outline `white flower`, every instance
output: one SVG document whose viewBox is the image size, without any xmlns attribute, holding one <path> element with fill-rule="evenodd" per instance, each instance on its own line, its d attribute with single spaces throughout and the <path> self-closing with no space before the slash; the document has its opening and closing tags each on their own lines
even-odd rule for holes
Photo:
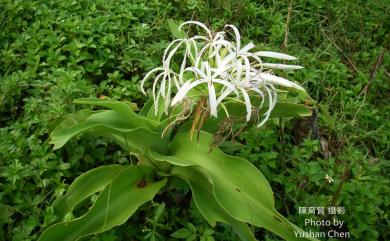
<svg viewBox="0 0 390 241">
<path fill-rule="evenodd" d="M 325 179 L 329 182 L 327 183 L 331 183 L 334 182 L 333 178 L 327 174 L 326 174 Z"/>
<path fill-rule="evenodd" d="M 217 117 L 217 102 L 215 89 L 214 84 L 219 84 L 224 86 L 230 89 L 234 90 L 235 86 L 225 80 L 219 79 L 218 73 L 213 72 L 208 61 L 203 61 L 200 69 L 193 67 L 185 69 L 194 73 L 196 77 L 195 81 L 190 80 L 184 83 L 182 87 L 178 91 L 178 92 L 172 101 L 171 105 L 173 106 L 182 101 L 182 100 L 190 90 L 201 84 L 207 84 L 208 94 L 209 98 L 210 114 L 213 116 Z"/>
<path fill-rule="evenodd" d="M 251 119 L 253 109 L 250 96 L 259 94 L 261 102 L 257 109 L 260 110 L 267 101 L 269 109 L 263 114 L 263 118 L 259 121 L 258 126 L 263 125 L 269 117 L 277 101 L 277 93 L 276 86 L 304 90 L 301 86 L 284 78 L 272 74 L 272 69 L 292 70 L 301 69 L 301 66 L 276 63 L 264 62 L 263 58 L 267 58 L 283 60 L 296 60 L 295 57 L 285 54 L 267 51 L 251 52 L 256 47 L 252 42 L 242 47 L 240 33 L 234 25 L 225 25 L 225 31 L 213 33 L 205 24 L 195 21 L 188 21 L 180 24 L 179 29 L 193 25 L 204 31 L 206 35 L 197 35 L 172 41 L 163 53 L 162 66 L 151 70 L 143 79 L 141 84 L 142 92 L 145 81 L 155 76 L 152 89 L 152 93 L 155 104 L 155 112 L 157 112 L 160 97 L 164 100 L 164 110 L 168 112 L 169 107 L 175 106 L 186 98 L 192 90 L 196 89 L 208 98 L 208 106 L 211 116 L 217 117 L 219 104 L 223 107 L 226 98 L 237 100 L 245 104 L 247 122 Z M 180 56 L 182 60 L 179 68 L 173 66 L 171 62 L 174 56 Z M 227 35 L 231 29 L 236 40 L 230 41 Z"/>
</svg>

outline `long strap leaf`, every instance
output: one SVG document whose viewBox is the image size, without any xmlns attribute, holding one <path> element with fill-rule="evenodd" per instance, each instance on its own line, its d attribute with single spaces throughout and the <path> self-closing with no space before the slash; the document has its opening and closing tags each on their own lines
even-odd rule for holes
<svg viewBox="0 0 390 241">
<path fill-rule="evenodd" d="M 94 134 L 107 136 L 115 138 L 119 143 L 123 147 L 131 152 L 140 152 L 148 149 L 152 149 L 161 153 L 165 153 L 167 149 L 166 140 L 161 138 L 161 134 L 142 127 L 134 127 L 123 114 L 113 110 L 107 110 L 105 111 L 101 111 L 94 113 L 89 113 L 89 117 L 82 119 L 76 119 L 66 120 L 55 129 L 51 134 L 51 143 L 54 144 L 54 149 L 60 148 L 68 142 L 69 140 L 77 135 L 88 132 Z"/>
<path fill-rule="evenodd" d="M 212 185 L 203 174 L 199 172 L 196 168 L 175 166 L 171 171 L 172 175 L 178 176 L 186 181 L 190 185 L 195 203 L 199 211 L 208 222 L 211 226 L 215 226 L 216 222 L 221 222 L 230 225 L 235 231 L 242 241 L 255 241 L 256 239 L 253 234 L 253 233 L 246 223 L 238 220 L 234 218 L 230 215 L 220 206 L 215 197 L 213 193 L 213 189 Z"/>
<path fill-rule="evenodd" d="M 66 222 L 53 225 L 44 231 L 38 241 L 75 241 L 85 236 L 103 232 L 123 223 L 135 212 L 137 208 L 146 202 L 151 200 L 166 183 L 166 179 L 155 181 L 153 178 L 153 168 L 146 166 L 132 166 L 122 171 L 110 184 L 109 183 L 100 194 L 97 200 L 88 212 L 84 215 L 70 222 Z"/>
<path fill-rule="evenodd" d="M 212 136 L 206 132 L 201 132 L 199 143 L 195 140 L 190 140 L 190 133 L 183 133 L 177 134 L 169 149 L 169 156 L 165 156 L 154 153 L 150 153 L 151 157 L 156 161 L 168 162 L 176 166 L 189 167 L 197 168 L 200 171 L 208 178 L 213 187 L 213 193 L 219 205 L 230 215 L 237 220 L 252 224 L 269 230 L 286 240 L 306 240 L 308 239 L 298 237 L 297 232 L 302 232 L 274 209 L 274 202 L 272 190 L 268 182 L 259 170 L 249 162 L 241 158 L 229 156 L 216 149 L 209 153 Z"/>
<path fill-rule="evenodd" d="M 117 177 L 119 173 L 127 167 L 120 165 L 110 165 L 96 168 L 84 173 L 75 179 L 68 189 L 67 193 L 59 198 L 55 201 L 54 205 L 56 212 L 62 216 L 69 212 L 71 212 L 76 205 L 93 194 L 102 190 Z"/>
</svg>

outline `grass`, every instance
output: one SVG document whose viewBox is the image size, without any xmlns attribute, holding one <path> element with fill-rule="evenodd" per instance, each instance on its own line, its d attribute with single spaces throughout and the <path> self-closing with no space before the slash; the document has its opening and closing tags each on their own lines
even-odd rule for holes
<svg viewBox="0 0 390 241">
<path fill-rule="evenodd" d="M 317 103 L 319 133 L 312 138 L 308 131 L 313 129 L 312 119 L 269 122 L 266 128 L 249 130 L 241 134 L 238 140 L 246 145 L 233 153 L 249 159 L 259 167 L 271 183 L 276 195 L 276 207 L 303 228 L 304 218 L 322 219 L 316 216 L 303 216 L 298 214 L 298 206 L 345 206 L 346 214 L 338 217 L 347 223 L 345 229 L 351 233 L 351 240 L 388 240 L 390 221 L 388 208 L 390 204 L 389 174 L 390 124 L 389 120 L 390 74 L 389 6 L 385 0 L 349 1 L 224 1 L 187 0 L 183 1 L 69 1 L 12 1 L 0 0 L 0 221 L 0 240 L 33 240 L 56 218 L 51 205 L 53 200 L 64 192 L 71 181 L 81 173 L 93 167 L 109 163 L 130 163 L 128 155 L 110 142 L 88 137 L 71 142 L 64 149 L 53 152 L 47 140 L 48 134 L 59 117 L 78 108 L 71 103 L 74 98 L 107 96 L 116 99 L 133 101 L 141 105 L 145 99 L 139 92 L 139 84 L 145 72 L 159 64 L 162 52 L 172 38 L 167 26 L 167 19 L 184 20 L 194 19 L 204 22 L 219 30 L 228 22 L 239 27 L 245 40 L 252 41 L 262 50 L 282 51 L 299 57 L 299 64 L 305 66 L 304 70 L 288 74 L 289 78 L 303 84 Z M 96 240 L 143 240 L 149 233 L 157 232 L 160 236 L 159 240 L 176 240 L 169 235 L 182 228 L 195 226 L 198 238 L 212 229 L 202 219 L 194 207 L 184 186 L 182 190 L 173 190 L 156 198 L 154 206 L 144 206 L 127 224 L 92 238 Z M 234 240 L 235 236 L 229 228 L 219 225 L 212 234 L 215 240 Z M 276 240 L 275 236 L 258 229 L 255 233 L 260 240 Z M 166 206 L 157 223 L 152 221 L 157 207 L 164 202 Z M 333 177 L 334 183 L 326 183 L 325 174 Z"/>
</svg>

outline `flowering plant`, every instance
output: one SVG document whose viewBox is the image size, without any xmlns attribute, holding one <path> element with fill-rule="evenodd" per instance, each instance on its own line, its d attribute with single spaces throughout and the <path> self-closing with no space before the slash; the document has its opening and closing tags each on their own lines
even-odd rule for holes
<svg viewBox="0 0 390 241">
<path fill-rule="evenodd" d="M 276 104 L 277 94 L 276 86 L 280 86 L 305 91 L 300 85 L 272 74 L 273 69 L 293 70 L 302 68 L 301 66 L 278 63 L 271 63 L 263 62 L 262 57 L 283 60 L 296 60 L 296 58 L 286 54 L 266 51 L 250 52 L 256 47 L 252 42 L 241 48 L 241 37 L 237 28 L 233 25 L 225 25 L 226 30 L 232 30 L 235 36 L 235 42 L 227 40 L 225 31 L 218 32 L 214 34 L 202 23 L 195 21 L 183 22 L 178 28 L 179 32 L 184 27 L 192 24 L 201 28 L 207 34 L 190 37 L 179 38 L 171 42 L 165 50 L 162 61 L 162 66 L 151 70 L 145 77 L 141 84 L 142 92 L 145 93 L 143 85 L 153 74 L 160 72 L 154 79 L 152 91 L 156 115 L 160 96 L 164 101 L 164 110 L 166 114 L 170 106 L 174 106 L 183 101 L 186 96 L 196 97 L 191 99 L 196 102 L 197 97 L 204 95 L 208 96 L 208 110 L 212 116 L 217 117 L 217 109 L 220 104 L 229 116 L 229 114 L 224 104 L 225 99 L 232 95 L 236 96 L 235 100 L 239 101 L 242 94 L 246 109 L 246 120 L 250 121 L 252 113 L 252 107 L 249 93 L 259 94 L 261 98 L 260 109 L 264 106 L 264 100 L 268 100 L 268 109 L 263 115 L 263 119 L 258 124 L 258 128 L 266 122 Z M 178 71 L 174 70 L 172 59 L 183 46 L 185 52 L 179 56 L 182 60 Z M 193 89 L 197 89 L 198 96 L 189 94 Z M 171 100 L 172 89 L 176 89 L 176 93 Z M 203 84 L 206 88 L 198 87 Z M 156 89 L 159 83 L 160 88 Z"/>
<path fill-rule="evenodd" d="M 66 194 L 58 198 L 54 204 L 56 213 L 64 219 L 45 230 L 39 240 L 43 241 L 60 240 L 77 240 L 85 236 L 102 232 L 124 223 L 136 210 L 139 206 L 152 199 L 159 191 L 163 191 L 168 180 L 174 177 L 184 180 L 191 189 L 196 207 L 211 226 L 215 226 L 216 222 L 230 224 L 241 240 L 257 240 L 248 224 L 264 228 L 287 240 L 303 240 L 296 233 L 301 231 L 275 210 L 272 189 L 260 171 L 247 160 L 227 155 L 221 151 L 215 143 L 221 143 L 228 138 L 223 132 L 226 127 L 226 119 L 242 118 L 247 125 L 254 120 L 259 128 L 271 117 L 286 118 L 311 115 L 310 107 L 300 104 L 280 101 L 277 94 L 286 95 L 288 89 L 296 91 L 298 95 L 307 97 L 306 93 L 300 85 L 281 77 L 276 76 L 272 71 L 276 69 L 300 69 L 300 66 L 266 62 L 262 59 L 270 58 L 289 61 L 296 58 L 285 54 L 265 51 L 252 52 L 255 46 L 252 42 L 241 47 L 241 37 L 237 27 L 227 24 L 224 31 L 214 33 L 203 24 L 195 21 L 189 21 L 178 26 L 171 21 L 170 25 L 173 33 L 178 38 L 169 44 L 163 55 L 162 66 L 148 72 L 140 85 L 145 94 L 144 85 L 154 76 L 151 87 L 152 97 L 137 114 L 130 103 L 101 99 L 78 99 L 75 103 L 99 106 L 106 109 L 93 111 L 86 109 L 67 115 L 51 134 L 51 141 L 56 149 L 62 147 L 72 138 L 82 133 L 89 133 L 112 138 L 125 150 L 137 158 L 137 163 L 129 165 L 111 165 L 98 167 L 83 174 L 74 180 Z M 96 200 L 84 215 L 74 218 L 72 213 L 80 203 L 95 193 L 99 193 Z M 193 25 L 199 28 L 205 35 L 186 36 Z M 229 31 L 235 37 L 232 42 L 228 37 Z M 197 140 L 191 138 L 197 129 Z M 282 87 L 286 90 L 279 90 L 275 87 Z M 188 28 L 187 33 L 182 30 Z"/>
</svg>

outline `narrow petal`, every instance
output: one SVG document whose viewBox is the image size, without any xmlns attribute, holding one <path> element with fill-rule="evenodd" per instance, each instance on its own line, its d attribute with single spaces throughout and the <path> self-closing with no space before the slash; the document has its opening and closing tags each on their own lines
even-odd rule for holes
<svg viewBox="0 0 390 241">
<path fill-rule="evenodd" d="M 179 90 L 181 86 L 178 81 L 179 75 L 176 73 L 172 71 L 169 73 L 171 74 L 176 78 L 173 78 L 174 83 L 177 90 Z"/>
<path fill-rule="evenodd" d="M 251 68 L 249 59 L 247 57 L 243 56 L 243 57 L 245 64 L 245 84 L 249 84 L 250 76 L 250 74 Z"/>
<path fill-rule="evenodd" d="M 269 73 L 258 73 L 259 78 L 260 78 L 266 81 L 267 82 L 278 85 L 286 87 L 293 88 L 301 90 L 304 90 L 304 88 L 299 85 L 281 77 L 276 76 Z"/>
<path fill-rule="evenodd" d="M 259 110 L 262 109 L 264 102 L 265 96 L 264 98 L 264 93 L 257 87 L 252 87 L 251 90 L 252 90 L 260 95 L 262 100 L 261 99 L 261 103 L 259 107 Z"/>
<path fill-rule="evenodd" d="M 212 39 L 212 35 L 210 29 L 204 24 L 200 22 L 196 21 L 187 21 L 183 23 L 179 26 L 179 30 L 185 25 L 194 24 L 199 26 L 205 30 L 209 36 L 210 40 Z"/>
<path fill-rule="evenodd" d="M 209 39 L 203 36 L 199 35 L 196 35 L 192 37 L 187 40 L 190 41 L 199 40 L 210 41 Z"/>
<path fill-rule="evenodd" d="M 274 99 L 272 107 L 272 109 L 276 106 L 277 100 L 277 92 L 276 88 L 272 85 L 269 85 L 269 86 L 272 90 L 273 97 Z"/>
<path fill-rule="evenodd" d="M 170 61 L 173 56 L 176 52 L 183 42 L 179 42 L 176 47 L 172 49 L 172 50 L 169 54 L 165 60 L 163 60 L 163 65 L 167 67 L 171 66 L 170 65 Z"/>
<path fill-rule="evenodd" d="M 199 65 L 199 63 L 202 59 L 202 57 L 205 51 L 210 47 L 210 43 L 208 43 L 201 49 L 196 57 L 195 63 L 195 67 L 198 67 Z"/>
<path fill-rule="evenodd" d="M 269 86 L 266 85 L 264 86 L 266 90 L 268 95 L 269 101 L 268 109 L 264 114 L 265 117 L 263 119 L 257 126 L 258 127 L 260 127 L 268 120 L 271 113 L 276 103 L 276 98 L 275 100 L 273 99 L 277 97 L 270 91 Z M 276 90 L 275 91 L 276 93 Z"/>
<path fill-rule="evenodd" d="M 280 59 L 285 60 L 295 60 L 298 58 L 289 55 L 275 52 L 267 51 L 258 51 L 260 52 L 255 52 L 255 55 L 262 57 L 267 57 Z"/>
<path fill-rule="evenodd" d="M 207 82 L 207 80 L 201 79 L 202 80 L 197 80 L 193 82 L 189 81 L 185 82 L 181 88 L 178 91 L 176 95 L 173 99 L 171 103 L 171 106 L 173 106 L 182 101 L 182 100 L 190 90 L 200 84 Z"/>
<path fill-rule="evenodd" d="M 169 74 L 168 77 L 168 85 L 165 101 L 164 106 L 164 110 L 167 114 L 168 110 L 171 97 L 171 78 Z M 177 78 L 175 77 L 177 76 L 173 76 L 173 79 Z"/>
<path fill-rule="evenodd" d="M 242 64 L 241 60 L 239 60 L 237 61 L 236 70 L 236 83 L 239 83 L 241 79 L 242 71 Z"/>
<path fill-rule="evenodd" d="M 296 65 L 289 65 L 277 63 L 263 63 L 260 65 L 264 68 L 278 69 L 291 70 L 295 70 L 304 68 L 304 67 Z"/>
<path fill-rule="evenodd" d="M 189 48 L 188 55 L 194 65 L 196 57 L 198 54 L 198 48 L 195 40 L 194 39 L 190 39 L 188 40 L 189 44 Z M 195 52 L 194 53 L 192 52 L 191 43 Z"/>
<path fill-rule="evenodd" d="M 201 70 L 199 68 L 193 67 L 189 67 L 184 70 L 186 71 L 190 71 L 200 76 L 201 78 L 206 79 L 207 77 L 205 73 Z"/>
<path fill-rule="evenodd" d="M 177 92 L 177 93 L 173 99 L 171 103 L 171 106 L 173 106 L 180 102 L 181 102 L 181 101 L 189 90 L 189 86 L 191 82 L 190 81 L 186 81 L 188 82 L 185 82 Z"/>
<path fill-rule="evenodd" d="M 217 117 L 217 103 L 215 89 L 212 83 L 208 82 L 209 101 L 210 109 L 210 115 L 216 117 Z"/>
<path fill-rule="evenodd" d="M 242 88 L 240 88 L 241 93 L 242 92 L 245 102 L 247 114 L 246 119 L 246 121 L 249 121 L 251 117 L 252 109 L 250 99 L 248 93 Z"/>
<path fill-rule="evenodd" d="M 259 65 L 260 63 L 260 67 L 262 63 L 263 63 L 261 59 L 260 60 L 259 56 L 256 55 L 252 53 L 247 52 L 249 53 L 246 53 L 247 56 L 252 58 L 256 60 Z"/>
<path fill-rule="evenodd" d="M 240 45 L 241 43 L 240 34 L 237 28 L 233 25 L 225 25 L 225 28 L 228 27 L 232 29 L 234 31 L 236 40 L 236 51 L 238 52 L 240 49 Z"/>
<path fill-rule="evenodd" d="M 256 46 L 251 42 L 245 46 L 241 49 L 238 51 L 243 54 L 244 54 Z"/>
<path fill-rule="evenodd" d="M 186 49 L 185 51 L 183 60 L 181 64 L 179 75 L 179 80 L 182 85 L 184 81 L 183 80 L 183 76 L 186 65 L 187 56 L 189 51 L 188 43 L 186 43 Z"/>
<path fill-rule="evenodd" d="M 162 81 L 161 80 L 159 95 L 160 95 L 164 98 L 165 98 L 166 90 L 166 86 L 165 88 L 167 76 L 168 75 L 164 74 Z"/>
<path fill-rule="evenodd" d="M 158 108 L 159 94 L 156 93 L 156 87 L 158 82 L 162 75 L 163 77 L 164 73 L 160 73 L 155 79 L 155 80 L 152 87 L 152 93 L 153 99 L 155 106 L 155 115 L 157 115 Z"/>
<path fill-rule="evenodd" d="M 175 44 L 179 42 L 182 43 L 180 42 L 184 41 L 184 39 L 177 39 L 173 41 L 167 46 L 167 47 L 164 52 L 162 62 L 165 62 L 169 51 L 172 47 Z"/>
<path fill-rule="evenodd" d="M 223 100 L 224 99 L 231 93 L 233 92 L 233 90 L 229 88 L 227 88 L 227 89 L 223 91 L 221 95 L 218 97 L 217 101 L 217 105 L 219 105 Z"/>
<path fill-rule="evenodd" d="M 235 90 L 235 86 L 227 81 L 218 79 L 213 79 L 212 83 L 213 82 L 214 83 L 218 83 L 223 85 L 230 89 L 234 90 L 233 91 Z"/>
<path fill-rule="evenodd" d="M 141 90 L 144 95 L 146 95 L 146 93 L 143 87 L 146 80 L 148 80 L 151 75 L 155 72 L 164 70 L 164 68 L 160 67 L 156 68 L 155 68 L 149 71 L 145 76 L 141 82 Z"/>
</svg>

